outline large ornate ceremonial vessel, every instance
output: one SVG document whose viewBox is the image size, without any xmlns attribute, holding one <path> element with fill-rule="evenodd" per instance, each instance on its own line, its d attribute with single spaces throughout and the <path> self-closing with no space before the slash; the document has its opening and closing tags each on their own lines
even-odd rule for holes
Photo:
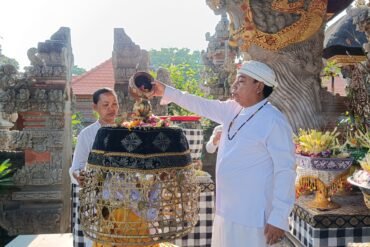
<svg viewBox="0 0 370 247">
<path fill-rule="evenodd" d="M 137 128 L 131 129 L 120 127 L 104 127 L 99 130 L 89 157 L 86 173 L 86 181 L 81 192 L 80 202 L 81 206 L 80 212 L 82 227 L 86 235 L 97 242 L 123 245 L 147 245 L 177 238 L 187 234 L 198 221 L 198 201 L 199 191 L 195 181 L 195 172 L 191 165 L 191 158 L 188 144 L 186 138 L 181 129 L 173 128 Z"/>
<path fill-rule="evenodd" d="M 89 156 L 84 185 L 80 194 L 80 216 L 82 227 L 85 235 L 97 242 L 102 244 L 124 246 L 150 245 L 180 238 L 190 232 L 198 221 L 199 188 L 196 182 L 196 176 L 190 153 L 188 141 L 182 129 L 166 127 L 165 121 L 151 115 L 151 106 L 148 97 L 152 88 L 150 83 L 154 78 L 144 72 L 138 72 L 130 79 L 131 95 L 136 99 L 133 122 L 124 122 L 120 127 L 112 126 L 102 127 L 98 132 Z"/>
</svg>

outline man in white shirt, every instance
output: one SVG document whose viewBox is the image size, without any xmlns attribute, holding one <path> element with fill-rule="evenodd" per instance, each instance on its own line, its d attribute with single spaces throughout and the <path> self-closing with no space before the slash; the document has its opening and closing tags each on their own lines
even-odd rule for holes
<svg viewBox="0 0 370 247">
<path fill-rule="evenodd" d="M 73 213 L 74 217 L 72 229 L 74 247 L 88 247 L 92 246 L 92 241 L 84 236 L 80 226 L 79 213 L 78 215 L 79 205 L 79 198 L 78 198 L 80 187 L 84 181 L 83 171 L 86 165 L 90 151 L 91 151 L 97 132 L 102 125 L 107 125 L 114 124 L 114 122 L 118 112 L 118 102 L 116 93 L 111 88 L 101 88 L 94 92 L 93 97 L 93 110 L 98 113 L 99 117 L 98 121 L 88 126 L 82 130 L 78 136 L 73 158 L 72 165 L 69 171 L 72 183 L 73 197 Z"/>
<path fill-rule="evenodd" d="M 216 212 L 213 226 L 212 247 L 262 247 L 274 244 L 281 240 L 288 228 L 288 218 L 295 200 L 295 158 L 291 127 L 283 114 L 273 106 L 266 99 L 277 85 L 275 73 L 270 67 L 263 63 L 256 61 L 248 61 L 242 65 L 232 86 L 233 99 L 225 101 L 211 100 L 188 94 L 168 86 L 158 81 L 154 82 L 154 96 L 162 96 L 162 104 L 173 102 L 193 112 L 210 119 L 224 126 L 217 157 L 216 172 Z"/>
<path fill-rule="evenodd" d="M 222 125 L 219 125 L 214 128 L 211 136 L 209 140 L 206 145 L 206 151 L 209 153 L 214 153 L 217 149 L 219 145 L 220 140 L 222 132 Z"/>
</svg>

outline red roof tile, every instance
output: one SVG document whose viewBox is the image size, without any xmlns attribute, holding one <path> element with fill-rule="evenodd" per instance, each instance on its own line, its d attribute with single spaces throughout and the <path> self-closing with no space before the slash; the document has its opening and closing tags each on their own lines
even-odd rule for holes
<svg viewBox="0 0 370 247">
<path fill-rule="evenodd" d="M 72 78 L 72 90 L 75 95 L 91 95 L 98 89 L 104 87 L 114 88 L 114 72 L 113 70 L 112 57 L 101 64 L 79 76 Z"/>
</svg>

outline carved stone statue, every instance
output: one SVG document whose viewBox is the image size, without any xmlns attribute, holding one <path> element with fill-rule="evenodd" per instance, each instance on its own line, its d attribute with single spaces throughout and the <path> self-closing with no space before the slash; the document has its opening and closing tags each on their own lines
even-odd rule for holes
<svg viewBox="0 0 370 247">
<path fill-rule="evenodd" d="M 368 120 L 370 116 L 370 79 L 369 75 L 370 71 L 370 53 L 369 55 L 370 47 L 370 7 L 366 6 L 361 7 L 363 8 L 350 9 L 347 13 L 353 17 L 353 22 L 356 26 L 358 30 L 364 32 L 369 43 L 364 44 L 365 53 L 368 59 L 363 62 L 349 68 L 349 72 L 348 77 L 349 81 L 348 85 L 348 89 L 351 95 L 350 100 L 350 108 L 353 115 L 357 117 L 360 121 L 361 127 L 369 127 Z"/>
<path fill-rule="evenodd" d="M 202 51 L 201 54 L 203 63 L 206 69 L 204 77 L 207 78 L 207 86 L 211 88 L 211 94 L 221 99 L 229 97 L 229 88 L 232 81 L 231 75 L 233 74 L 235 70 L 234 61 L 237 54 L 237 50 L 229 45 L 229 22 L 227 16 L 224 11 L 221 16 L 221 20 L 219 22 L 216 26 L 214 35 L 210 35 L 210 33 L 206 33 L 206 39 L 209 43 L 208 44 L 207 51 Z"/>
<path fill-rule="evenodd" d="M 15 122 L 18 116 L 17 116 L 16 112 L 6 112 L 6 108 L 5 106 L 8 101 L 12 98 L 8 90 L 9 89 L 15 85 L 16 79 L 17 70 L 16 69 L 13 65 L 7 64 L 5 65 L 1 65 L 0 68 L 0 129 L 9 129 L 15 125 L 11 122 Z"/>
<path fill-rule="evenodd" d="M 294 130 L 301 128 L 318 128 L 322 126 L 320 95 L 320 72 L 322 68 L 322 61 L 321 57 L 328 2 L 319 0 L 297 1 L 284 0 L 280 1 L 272 0 L 207 0 L 208 5 L 216 13 L 222 13 L 227 12 L 230 19 L 229 32 L 229 45 L 239 48 L 245 59 L 249 58 L 267 63 L 276 71 L 279 85 L 269 99 L 286 114 Z"/>
</svg>

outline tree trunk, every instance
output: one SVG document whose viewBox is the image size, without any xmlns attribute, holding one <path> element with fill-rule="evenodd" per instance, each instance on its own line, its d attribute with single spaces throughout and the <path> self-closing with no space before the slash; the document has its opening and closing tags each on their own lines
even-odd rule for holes
<svg viewBox="0 0 370 247">
<path fill-rule="evenodd" d="M 226 0 L 222 1 L 212 0 L 206 0 L 208 6 L 217 14 L 227 12 L 230 19 L 230 31 L 229 44 L 246 53 L 245 60 L 248 56 L 252 59 L 264 62 L 272 67 L 276 72 L 279 85 L 274 91 L 269 100 L 287 115 L 287 116 L 295 132 L 300 128 L 322 128 L 322 110 L 320 98 L 320 72 L 322 68 L 322 56 L 324 28 L 327 11 L 327 1 L 313 0 L 301 1 L 245 0 Z"/>
<path fill-rule="evenodd" d="M 297 132 L 299 128 L 318 128 L 322 127 L 321 105 L 319 93 L 320 93 L 320 72 L 323 66 L 321 57 L 323 38 L 323 29 L 309 40 L 291 45 L 276 52 L 266 50 L 255 45 L 251 46 L 248 52 L 252 59 L 265 62 L 271 66 L 277 74 L 278 86 L 269 98 L 270 101 L 283 112 L 285 113 L 294 131 Z"/>
</svg>

